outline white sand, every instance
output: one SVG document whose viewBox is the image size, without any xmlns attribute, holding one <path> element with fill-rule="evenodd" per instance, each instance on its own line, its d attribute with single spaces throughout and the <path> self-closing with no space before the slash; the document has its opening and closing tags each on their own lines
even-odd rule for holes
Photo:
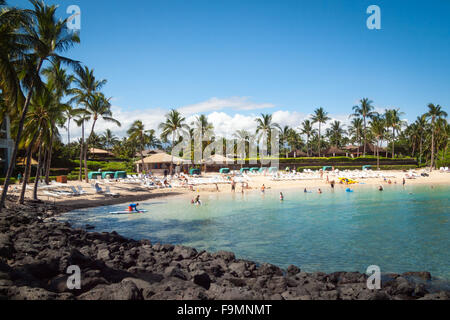
<svg viewBox="0 0 450 320">
<path fill-rule="evenodd" d="M 215 184 L 195 186 L 193 190 L 185 187 L 148 190 L 138 184 L 134 184 L 119 182 L 112 182 L 108 184 L 99 183 L 103 190 L 106 185 L 110 187 L 111 192 L 120 194 L 118 198 L 108 197 L 100 194 L 96 194 L 90 183 L 75 181 L 69 181 L 66 187 L 57 189 L 69 191 L 69 186 L 82 186 L 87 195 L 75 196 L 68 196 L 54 197 L 44 194 L 43 190 L 39 190 L 38 195 L 41 200 L 60 204 L 65 206 L 69 209 L 138 201 L 142 201 L 157 197 L 166 197 L 178 195 L 186 195 L 199 192 L 204 193 L 217 192 Z M 331 186 L 327 181 L 327 173 L 324 172 L 323 179 L 306 180 L 271 181 L 270 176 L 254 175 L 249 175 L 248 190 L 246 187 L 244 192 L 249 192 L 253 190 L 260 190 L 263 183 L 267 189 L 289 189 L 293 188 L 301 190 L 305 188 L 313 191 L 320 188 L 325 192 Z M 414 179 L 406 179 L 406 185 L 435 185 L 450 184 L 450 173 L 446 173 L 437 171 L 432 171 L 429 177 L 418 177 Z M 381 171 L 385 176 L 394 176 L 386 181 L 382 178 L 354 179 L 367 185 L 377 186 L 382 185 L 387 186 L 390 179 L 392 185 L 401 185 L 406 173 L 401 171 Z M 218 184 L 219 192 L 231 192 L 231 184 Z M 338 178 L 346 175 L 343 173 L 337 176 L 329 176 L 329 180 L 335 180 L 336 186 L 340 186 Z M 20 185 L 11 185 L 10 190 L 17 189 L 12 193 L 17 195 L 20 191 Z M 236 192 L 242 192 L 242 183 L 236 183 Z M 32 191 L 27 189 L 26 196 L 30 200 L 32 196 Z M 206 177 L 218 176 L 218 173 L 207 173 Z M 352 184 L 351 188 L 358 188 L 359 184 Z"/>
</svg>

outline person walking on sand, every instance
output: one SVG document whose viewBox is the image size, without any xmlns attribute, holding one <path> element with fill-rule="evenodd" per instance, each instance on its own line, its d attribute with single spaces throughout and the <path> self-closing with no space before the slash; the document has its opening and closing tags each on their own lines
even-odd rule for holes
<svg viewBox="0 0 450 320">
<path fill-rule="evenodd" d="M 232 180 L 231 185 L 231 191 L 234 192 L 235 192 L 235 190 L 236 184 L 234 180 Z"/>
<path fill-rule="evenodd" d="M 264 193 L 265 191 L 265 185 L 263 184 L 261 188 L 261 192 Z"/>
</svg>

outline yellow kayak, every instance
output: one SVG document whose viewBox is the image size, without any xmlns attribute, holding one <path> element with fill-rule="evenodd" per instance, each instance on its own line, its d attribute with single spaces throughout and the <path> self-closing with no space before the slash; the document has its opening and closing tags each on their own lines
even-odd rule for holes
<svg viewBox="0 0 450 320">
<path fill-rule="evenodd" d="M 359 183 L 356 181 L 351 179 L 345 178 L 339 178 L 339 181 L 340 179 L 343 183 L 354 184 Z"/>
</svg>

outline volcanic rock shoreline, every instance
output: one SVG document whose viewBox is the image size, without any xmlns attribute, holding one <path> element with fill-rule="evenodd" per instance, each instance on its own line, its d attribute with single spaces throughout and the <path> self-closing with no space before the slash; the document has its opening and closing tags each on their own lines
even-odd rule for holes
<svg viewBox="0 0 450 320">
<path fill-rule="evenodd" d="M 234 253 L 222 251 L 211 253 L 180 245 L 162 244 L 153 244 L 146 240 L 137 241 L 123 237 L 115 232 L 101 233 L 72 228 L 69 224 L 56 221 L 51 216 L 67 209 L 44 203 L 27 203 L 21 206 L 9 201 L 7 209 L 0 213 L 0 299 L 27 300 L 164 300 L 168 299 L 189 300 L 382 300 L 398 299 L 450 300 L 450 291 L 430 292 L 426 282 L 432 279 L 428 272 L 412 272 L 401 274 L 391 274 L 383 277 L 381 290 L 369 290 L 366 285 L 367 275 L 356 272 L 337 272 L 326 274 L 321 272 L 307 273 L 295 266 L 289 266 L 286 271 L 272 264 L 258 264 L 251 261 L 236 259 Z M 70 290 L 67 285 L 67 267 L 77 265 L 81 270 L 81 289 Z"/>
</svg>

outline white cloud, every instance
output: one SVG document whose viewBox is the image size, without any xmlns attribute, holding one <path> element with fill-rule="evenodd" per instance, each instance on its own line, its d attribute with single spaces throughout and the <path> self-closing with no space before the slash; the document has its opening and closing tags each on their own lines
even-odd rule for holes
<svg viewBox="0 0 450 320">
<path fill-rule="evenodd" d="M 126 132 L 135 120 L 141 120 L 147 129 L 157 129 L 158 125 L 162 122 L 167 111 L 162 109 L 134 110 L 127 110 L 117 106 L 113 106 L 112 109 L 113 117 L 121 123 L 121 127 L 118 127 L 115 123 L 106 122 L 100 119 L 97 122 L 95 128 L 95 132 L 100 135 L 107 129 L 110 129 L 116 135 L 120 137 L 126 136 Z M 70 133 L 72 142 L 81 137 L 81 127 L 77 127 L 71 120 Z M 85 126 L 85 136 L 89 135 L 92 123 L 93 122 L 88 122 Z M 67 133 L 64 135 L 63 131 L 61 131 L 63 142 L 67 142 Z"/>
<path fill-rule="evenodd" d="M 251 102 L 245 97 L 233 97 L 235 98 L 223 99 L 212 98 L 206 101 L 193 105 L 183 107 L 178 109 L 186 118 L 186 122 L 189 126 L 201 112 L 206 114 L 209 122 L 213 123 L 215 135 L 230 138 L 236 130 L 246 130 L 250 132 L 255 132 L 256 128 L 255 118 L 261 115 L 259 113 L 245 114 L 241 112 L 229 113 L 219 110 L 228 108 L 233 110 L 242 111 L 254 109 L 270 108 L 275 105 L 268 103 L 256 104 Z M 119 127 L 114 124 L 99 120 L 96 125 L 95 132 L 100 135 L 107 129 L 111 129 L 115 135 L 121 137 L 126 136 L 126 132 L 135 120 L 141 120 L 147 129 L 155 129 L 159 134 L 158 125 L 165 120 L 165 114 L 169 111 L 161 108 L 155 108 L 144 110 L 133 110 L 127 109 L 117 106 L 112 106 L 113 117 L 121 122 L 122 126 Z M 272 113 L 274 122 L 278 123 L 282 127 L 286 125 L 296 129 L 300 126 L 303 120 L 310 118 L 311 114 L 306 114 L 295 111 L 283 110 L 277 110 Z M 347 114 L 344 115 L 328 115 L 332 120 L 323 126 L 324 130 L 335 120 L 340 121 L 347 126 L 350 122 Z M 71 141 L 81 138 L 81 128 L 76 126 L 72 120 L 71 125 Z M 64 143 L 67 141 L 67 134 L 65 130 L 61 130 L 61 135 Z M 87 123 L 85 127 L 87 136 L 91 127 L 91 123 Z"/>
<path fill-rule="evenodd" d="M 225 109 L 239 110 L 244 111 L 261 109 L 272 108 L 276 106 L 270 103 L 256 103 L 249 100 L 249 97 L 232 97 L 223 99 L 214 97 L 208 100 L 198 103 L 190 105 L 185 106 L 178 109 L 182 113 L 186 115 L 192 115 L 192 114 L 209 112 L 218 111 Z"/>
</svg>

